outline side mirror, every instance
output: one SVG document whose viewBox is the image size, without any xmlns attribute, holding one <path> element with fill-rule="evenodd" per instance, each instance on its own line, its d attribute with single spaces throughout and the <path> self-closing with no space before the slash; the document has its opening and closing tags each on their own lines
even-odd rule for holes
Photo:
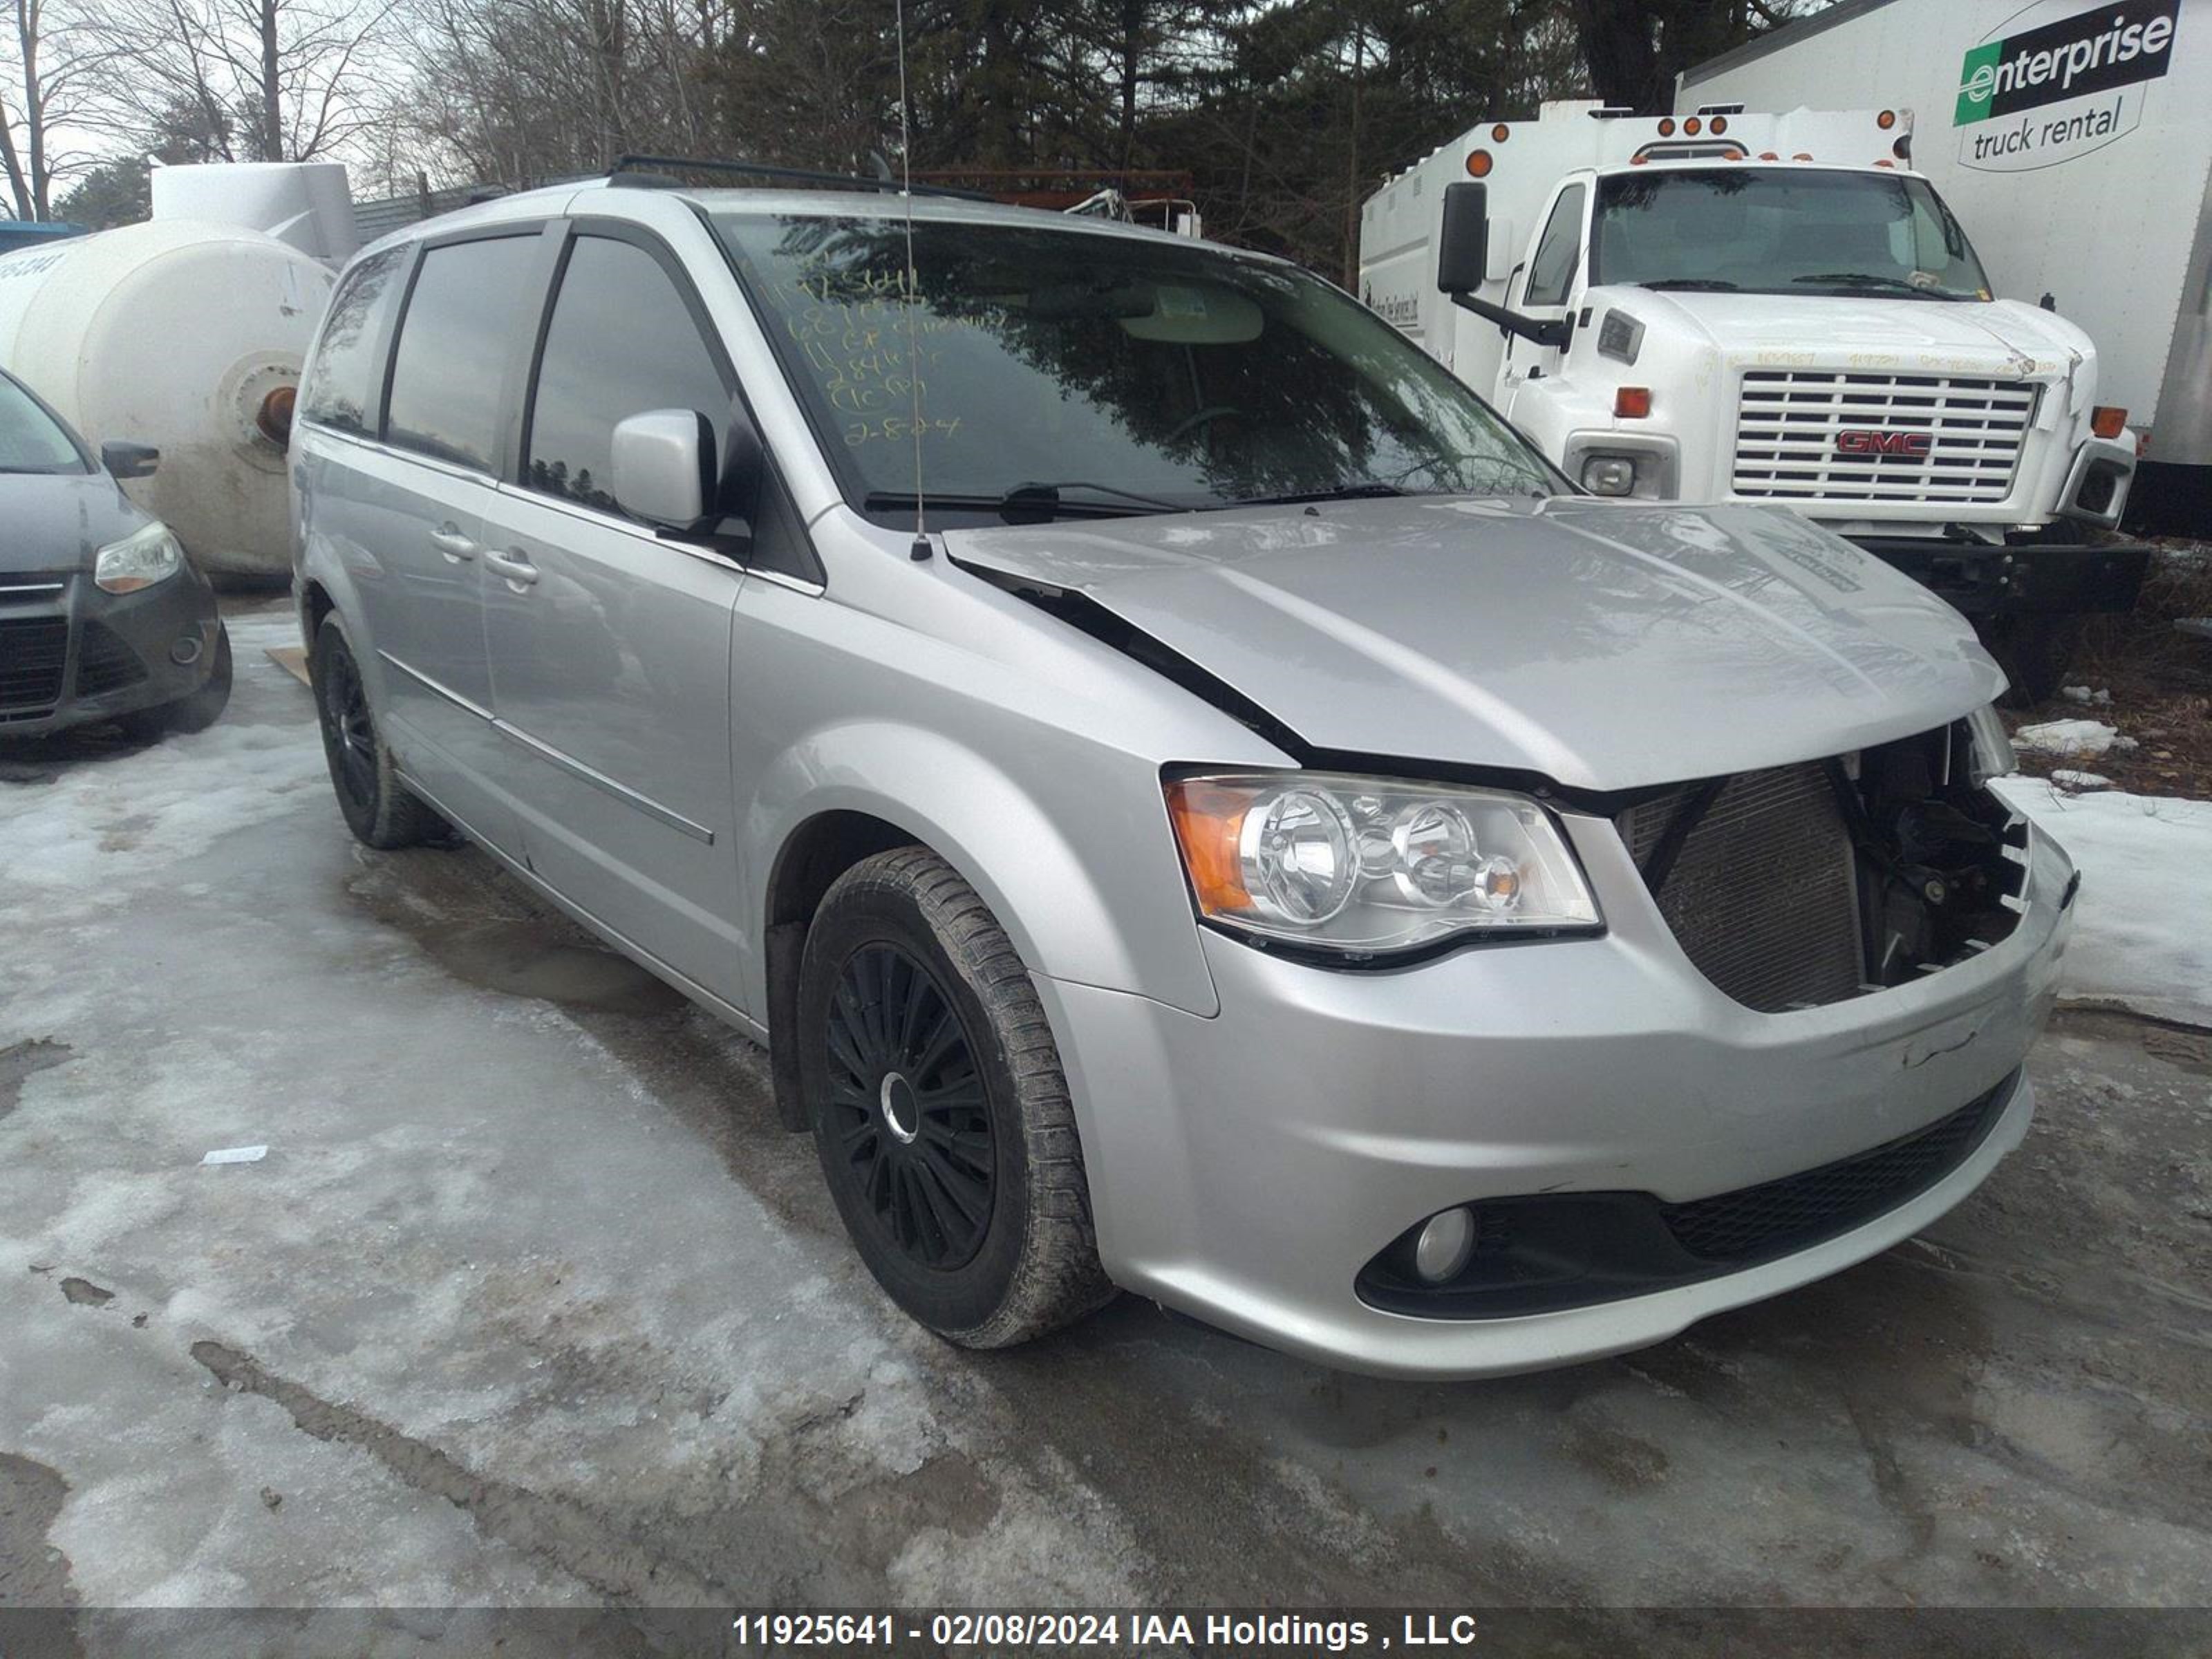
<svg viewBox="0 0 2212 1659">
<path fill-rule="evenodd" d="M 616 424 L 611 436 L 612 492 L 623 510 L 649 524 L 670 529 L 691 529 L 707 517 L 717 497 L 718 462 L 711 449 L 711 426 L 706 416 L 689 410 L 663 410 L 630 416 Z"/>
<path fill-rule="evenodd" d="M 1437 247 L 1437 288 L 1443 294 L 1471 294 L 1481 287 L 1486 278 L 1488 228 L 1486 184 L 1467 180 L 1446 185 Z"/>
<path fill-rule="evenodd" d="M 151 477 L 157 471 L 161 453 L 157 447 L 126 441 L 111 441 L 102 444 L 100 453 L 103 467 L 118 481 L 137 479 Z"/>
</svg>

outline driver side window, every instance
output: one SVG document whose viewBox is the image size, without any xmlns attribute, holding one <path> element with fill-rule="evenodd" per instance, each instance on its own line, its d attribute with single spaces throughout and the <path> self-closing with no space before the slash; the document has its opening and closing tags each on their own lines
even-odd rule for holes
<svg viewBox="0 0 2212 1659">
<path fill-rule="evenodd" d="M 1579 183 L 1568 186 L 1559 198 L 1533 257 L 1522 301 L 1524 306 L 1559 306 L 1565 303 L 1580 263 L 1585 187 Z"/>
<path fill-rule="evenodd" d="M 524 482 L 535 489 L 616 514 L 622 512 L 611 495 L 611 434 L 616 423 L 632 415 L 666 409 L 697 410 L 711 419 L 717 453 L 727 432 L 732 397 L 678 289 L 653 256 L 634 243 L 586 234 L 577 237 L 568 256 L 545 339 L 530 416 Z"/>
</svg>

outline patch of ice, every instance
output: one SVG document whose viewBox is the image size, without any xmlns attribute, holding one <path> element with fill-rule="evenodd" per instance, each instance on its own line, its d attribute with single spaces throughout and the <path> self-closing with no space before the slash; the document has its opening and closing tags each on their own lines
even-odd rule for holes
<svg viewBox="0 0 2212 1659">
<path fill-rule="evenodd" d="M 2076 792 L 2085 792 L 2107 789 L 2112 787 L 2111 780 L 2094 772 L 2068 769 L 2056 769 L 2050 775 L 2051 781 L 2065 789 Z"/>
<path fill-rule="evenodd" d="M 2041 779 L 2012 778 L 1994 782 L 1992 788 L 2063 846 L 2083 874 L 2077 925 L 2064 960 L 2063 989 L 2069 996 L 2112 996 L 2147 1011 L 2200 1020 L 2212 1016 L 2212 801 L 2144 796 L 2116 790 L 2071 794 Z"/>
</svg>

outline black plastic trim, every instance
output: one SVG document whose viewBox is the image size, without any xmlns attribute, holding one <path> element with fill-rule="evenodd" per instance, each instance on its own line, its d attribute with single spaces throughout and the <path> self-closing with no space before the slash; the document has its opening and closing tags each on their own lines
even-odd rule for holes
<svg viewBox="0 0 2212 1659">
<path fill-rule="evenodd" d="M 1353 1286 L 1361 1303 L 1386 1312 L 1436 1320 L 1473 1321 L 1558 1312 L 1646 1295 L 1747 1270 L 1800 1253 L 1876 1221 L 1921 1196 L 1955 1172 L 1981 1147 L 2014 1097 L 2022 1073 L 2016 1069 L 1993 1088 L 1931 1124 L 1856 1154 L 1764 1183 L 1684 1203 L 1668 1204 L 1649 1192 L 1625 1191 L 1547 1194 L 1474 1200 L 1478 1243 L 1474 1257 L 1455 1280 L 1441 1286 L 1423 1285 L 1408 1270 L 1413 1241 L 1428 1218 L 1415 1223 L 1361 1268 Z M 1780 1231 L 1755 1248 L 1723 1257 L 1695 1253 L 1679 1237 L 1701 1207 L 1734 1200 L 1755 1201 L 1764 1194 L 1846 1173 L 1854 1166 L 1906 1152 L 1917 1142 L 1960 1135 L 1942 1162 L 1882 1194 L 1879 1204 L 1837 1214 L 1814 1226 Z"/>
</svg>

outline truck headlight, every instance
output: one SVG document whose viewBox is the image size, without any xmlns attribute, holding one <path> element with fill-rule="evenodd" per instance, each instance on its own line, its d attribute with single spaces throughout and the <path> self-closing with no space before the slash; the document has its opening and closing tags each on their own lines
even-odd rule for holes
<svg viewBox="0 0 2212 1659">
<path fill-rule="evenodd" d="M 1234 932 L 1361 957 L 1408 951 L 1456 935 L 1594 931 L 1601 925 L 1597 906 L 1558 826 L 1542 806 L 1528 798 L 1496 791 L 1330 774 L 1291 773 L 1177 775 L 1164 782 L 1167 805 L 1200 915 Z"/>
<path fill-rule="evenodd" d="M 184 556 L 179 544 L 164 524 L 155 520 L 122 539 L 101 548 L 96 555 L 94 580 L 99 588 L 112 594 L 125 594 L 150 586 L 175 574 L 182 568 Z"/>
<path fill-rule="evenodd" d="M 1971 783 L 1978 789 L 1993 778 L 2003 776 L 2017 770 L 2016 756 L 2007 731 L 1993 703 L 1979 708 L 1965 718 L 1969 738 L 1969 772 Z"/>
<path fill-rule="evenodd" d="M 1633 493 L 1637 473 L 1637 462 L 1631 457 L 1610 454 L 1592 454 L 1584 460 L 1580 481 L 1585 489 L 1600 496 L 1627 496 Z"/>
</svg>

